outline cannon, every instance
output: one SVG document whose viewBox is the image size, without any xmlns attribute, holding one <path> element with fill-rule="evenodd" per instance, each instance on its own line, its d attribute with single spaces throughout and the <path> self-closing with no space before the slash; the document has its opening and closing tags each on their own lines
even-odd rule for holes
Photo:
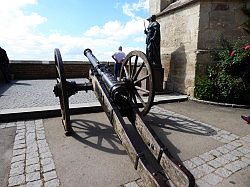
<svg viewBox="0 0 250 187">
<path fill-rule="evenodd" d="M 62 58 L 59 49 L 54 50 L 56 70 L 57 68 L 57 83 L 54 87 L 54 94 L 59 97 L 61 109 L 63 127 L 67 136 L 71 135 L 74 131 L 71 126 L 69 111 L 69 97 L 80 91 L 84 91 L 93 90 L 102 107 L 133 164 L 138 173 L 146 186 L 182 186 L 195 186 L 195 180 L 192 174 L 180 163 L 172 156 L 165 145 L 157 136 L 152 127 L 148 124 L 144 123 L 143 118 L 150 110 L 153 104 L 154 96 L 153 74 L 149 63 L 145 54 L 140 51 L 131 51 L 126 57 L 122 65 L 119 78 L 115 79 L 113 74 L 108 66 L 99 62 L 90 49 L 85 49 L 84 54 L 88 59 L 92 66 L 90 70 L 89 77 L 90 82 L 79 84 L 67 81 L 65 76 Z"/>
</svg>

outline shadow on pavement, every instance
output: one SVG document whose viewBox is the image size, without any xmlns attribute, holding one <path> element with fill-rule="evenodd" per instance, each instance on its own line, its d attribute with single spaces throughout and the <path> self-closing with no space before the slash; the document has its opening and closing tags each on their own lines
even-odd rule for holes
<svg viewBox="0 0 250 187">
<path fill-rule="evenodd" d="M 125 155 L 126 155 L 126 151 L 124 149 L 120 149 L 121 145 L 120 141 L 115 132 L 113 128 L 113 127 L 100 123 L 88 120 L 73 119 L 75 120 L 71 120 L 72 127 L 74 132 L 72 135 L 72 137 L 81 142 L 89 146 L 102 151 L 114 154 Z"/>
<path fill-rule="evenodd" d="M 151 124 L 156 133 L 161 140 L 167 147 L 171 154 L 176 160 L 181 162 L 181 157 L 180 159 L 179 154 L 182 152 L 173 144 L 174 143 L 169 140 L 168 136 L 175 132 L 179 133 L 180 132 L 186 134 L 196 135 L 203 136 L 209 136 L 213 134 L 216 134 L 216 131 L 211 128 L 207 126 L 202 124 L 201 122 L 195 121 L 189 118 L 181 117 L 183 116 L 165 114 L 153 113 L 152 112 L 147 116 L 145 118 L 145 123 L 147 123 Z M 185 138 L 183 134 L 183 141 L 185 141 Z"/>
</svg>

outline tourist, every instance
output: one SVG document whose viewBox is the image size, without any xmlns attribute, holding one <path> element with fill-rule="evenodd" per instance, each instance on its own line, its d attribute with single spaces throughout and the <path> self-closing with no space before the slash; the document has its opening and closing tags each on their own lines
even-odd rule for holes
<svg viewBox="0 0 250 187">
<path fill-rule="evenodd" d="M 125 59 L 125 54 L 122 50 L 122 46 L 121 45 L 118 49 L 118 51 L 113 54 L 112 57 L 115 61 L 114 70 L 114 76 L 116 80 L 118 76 L 119 75 L 123 60 Z"/>
</svg>

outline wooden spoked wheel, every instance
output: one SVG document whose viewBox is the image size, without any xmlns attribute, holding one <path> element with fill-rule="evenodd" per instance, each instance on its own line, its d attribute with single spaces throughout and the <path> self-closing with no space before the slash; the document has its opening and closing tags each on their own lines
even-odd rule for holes
<svg viewBox="0 0 250 187">
<path fill-rule="evenodd" d="M 146 115 L 149 111 L 153 103 L 155 93 L 154 88 L 153 81 L 153 77 L 151 65 L 149 63 L 146 56 L 143 52 L 134 50 L 136 51 L 131 51 L 125 58 L 121 68 L 119 79 L 122 80 L 129 82 L 130 87 L 130 91 L 132 99 L 135 104 L 139 105 L 139 111 L 140 111 L 142 115 Z"/>
<path fill-rule="evenodd" d="M 62 118 L 62 122 L 65 130 L 65 134 L 68 135 L 70 135 L 72 129 L 71 128 L 70 122 L 69 105 L 69 99 L 66 82 L 66 79 L 64 71 L 63 63 L 60 51 L 56 48 L 54 51 L 55 62 L 57 73 L 57 84 L 60 91 L 59 91 L 58 95 L 59 95 L 61 110 Z"/>
</svg>

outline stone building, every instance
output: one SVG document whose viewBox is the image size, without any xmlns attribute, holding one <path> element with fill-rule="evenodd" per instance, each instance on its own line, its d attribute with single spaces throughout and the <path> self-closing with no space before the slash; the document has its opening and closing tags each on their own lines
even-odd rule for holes
<svg viewBox="0 0 250 187">
<path fill-rule="evenodd" d="M 250 8 L 250 0 L 150 0 L 150 15 L 155 14 L 161 26 L 161 61 L 164 68 L 164 90 L 172 92 L 177 92 L 189 95 L 194 96 L 195 81 L 198 76 L 203 74 L 204 75 L 208 66 L 212 61 L 210 53 L 211 49 L 215 49 L 221 36 L 226 39 L 235 39 L 240 36 L 245 36 L 250 39 L 249 35 L 242 29 L 242 24 L 249 19 L 241 10 L 243 7 Z"/>
</svg>

